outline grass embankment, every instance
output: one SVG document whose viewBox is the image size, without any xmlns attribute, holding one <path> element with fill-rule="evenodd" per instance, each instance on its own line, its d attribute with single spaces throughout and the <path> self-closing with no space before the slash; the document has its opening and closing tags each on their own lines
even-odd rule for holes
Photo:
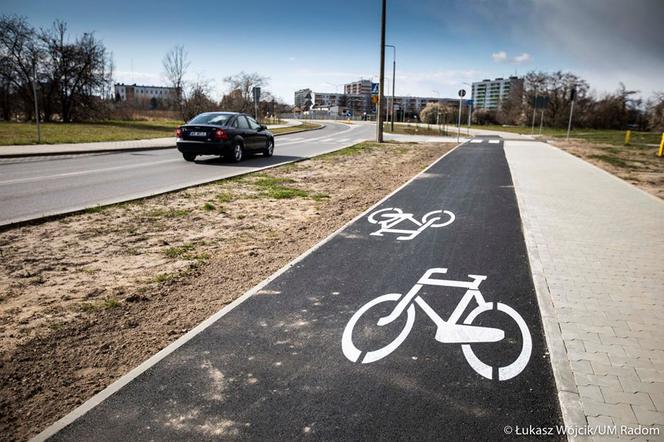
<svg viewBox="0 0 664 442">
<path fill-rule="evenodd" d="M 444 128 L 449 128 L 442 125 L 439 126 L 435 125 L 419 126 L 395 123 L 394 131 L 391 130 L 391 123 L 384 123 L 384 131 L 387 133 L 413 135 L 436 136 L 444 136 L 449 135 L 449 130 L 444 130 Z"/>
<path fill-rule="evenodd" d="M 152 121 L 108 121 L 92 123 L 42 123 L 41 128 L 41 144 L 79 143 L 92 142 L 134 140 L 174 136 L 175 128 L 182 122 L 175 120 L 156 120 Z M 27 145 L 36 143 L 36 125 L 29 123 L 0 122 L 0 145 Z"/>
<path fill-rule="evenodd" d="M 624 145 L 625 137 L 625 130 L 598 129 L 575 129 L 570 132 L 570 138 L 581 139 L 591 143 L 599 144 Z M 653 132 L 642 132 L 632 131 L 631 142 L 632 146 L 640 147 L 648 145 L 659 144 L 662 134 Z M 489 125 L 485 126 L 473 126 L 474 129 L 481 129 L 492 130 L 530 135 L 532 127 Z M 566 137 L 567 129 L 559 128 L 542 128 L 542 136 L 547 137 L 562 138 Z M 535 127 L 534 135 L 539 135 L 539 127 Z"/>
<path fill-rule="evenodd" d="M 316 129 L 320 128 L 323 125 L 315 123 L 304 123 L 301 125 L 281 128 L 269 129 L 274 135 L 280 135 L 299 132 Z"/>
<path fill-rule="evenodd" d="M 108 121 L 93 123 L 42 123 L 41 128 L 41 144 L 77 143 L 119 141 L 136 140 L 153 138 L 174 137 L 175 128 L 183 123 L 177 120 L 154 120 L 150 121 Z M 0 145 L 27 145 L 36 144 L 36 126 L 31 123 L 0 122 Z M 319 128 L 319 124 L 305 123 L 298 126 L 282 128 L 277 128 L 270 131 L 276 134 L 283 134 Z"/>
</svg>

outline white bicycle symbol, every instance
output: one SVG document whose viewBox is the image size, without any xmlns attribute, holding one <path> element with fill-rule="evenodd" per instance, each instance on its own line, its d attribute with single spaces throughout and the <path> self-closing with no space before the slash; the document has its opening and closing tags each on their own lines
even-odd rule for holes
<svg viewBox="0 0 664 442">
<path fill-rule="evenodd" d="M 440 227 L 444 227 L 454 222 L 455 216 L 451 211 L 435 210 L 424 215 L 421 221 L 417 220 L 412 213 L 404 213 L 402 209 L 396 208 L 386 208 L 375 211 L 368 216 L 368 221 L 373 224 L 380 224 L 380 229 L 369 234 L 375 236 L 383 236 L 383 233 L 391 233 L 404 235 L 396 238 L 398 240 L 411 240 L 418 236 L 421 232 L 430 227 L 435 228 Z M 398 229 L 394 227 L 405 221 L 410 221 L 418 227 L 414 230 Z M 443 214 L 447 216 L 448 220 L 443 222 Z"/>
<path fill-rule="evenodd" d="M 468 275 L 473 281 L 458 281 L 433 278 L 433 274 L 446 274 L 447 268 L 433 268 L 428 270 L 409 291 L 406 295 L 395 293 L 385 294 L 370 301 L 360 308 L 351 318 L 345 328 L 342 337 L 342 349 L 345 356 L 351 361 L 365 364 L 377 361 L 387 356 L 398 348 L 410 333 L 415 321 L 415 303 L 430 317 L 437 327 L 435 339 L 442 343 L 461 344 L 462 351 L 469 365 L 479 374 L 488 379 L 493 379 L 493 367 L 481 361 L 473 351 L 471 345 L 477 343 L 489 343 L 501 341 L 506 336 L 502 329 L 471 325 L 480 314 L 497 310 L 506 314 L 515 321 L 520 331 L 522 348 L 516 360 L 505 366 L 497 367 L 497 379 L 501 381 L 510 379 L 521 373 L 528 363 L 532 352 L 532 340 L 526 323 L 517 311 L 503 303 L 486 302 L 478 289 L 481 282 L 488 277 L 480 275 Z M 352 339 L 354 329 L 359 319 L 372 308 L 382 303 L 396 303 L 391 313 L 377 321 L 377 326 L 381 327 L 393 322 L 405 312 L 407 316 L 404 328 L 392 342 L 377 350 L 364 352 L 355 346 Z M 446 322 L 417 294 L 424 285 L 465 288 L 466 292 Z M 473 299 L 479 304 L 460 324 L 461 316 Z"/>
</svg>

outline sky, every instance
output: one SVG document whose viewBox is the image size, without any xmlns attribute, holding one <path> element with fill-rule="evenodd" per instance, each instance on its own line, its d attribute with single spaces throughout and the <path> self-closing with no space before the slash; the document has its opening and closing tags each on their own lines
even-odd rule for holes
<svg viewBox="0 0 664 442">
<path fill-rule="evenodd" d="M 269 78 L 268 90 L 287 103 L 292 103 L 294 90 L 306 88 L 321 92 L 341 92 L 344 84 L 361 78 L 377 80 L 379 70 L 380 0 L 293 1 L 255 0 L 248 2 L 199 0 L 195 2 L 120 0 L 104 4 L 83 0 L 33 1 L 1 0 L 0 13 L 23 15 L 36 27 L 49 27 L 56 18 L 67 22 L 72 38 L 84 32 L 93 32 L 113 54 L 117 82 L 164 85 L 162 58 L 175 44 L 184 46 L 190 58 L 189 79 L 205 78 L 213 81 L 215 98 L 220 98 L 227 88 L 222 78 L 242 71 L 259 73 Z M 387 0 L 387 43 L 396 46 L 396 95 L 456 97 L 460 88 L 470 89 L 466 84 L 483 79 L 523 74 L 532 70 L 574 72 L 586 80 L 597 95 L 616 90 L 621 81 L 630 89 L 639 90 L 643 99 L 664 88 L 664 0 Z M 392 75 L 393 50 L 386 48 L 386 75 L 389 87 Z"/>
</svg>

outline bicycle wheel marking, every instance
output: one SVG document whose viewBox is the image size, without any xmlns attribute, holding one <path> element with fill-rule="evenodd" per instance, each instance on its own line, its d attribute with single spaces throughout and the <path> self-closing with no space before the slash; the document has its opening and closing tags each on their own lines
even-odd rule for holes
<svg viewBox="0 0 664 442">
<path fill-rule="evenodd" d="M 411 213 L 405 213 L 401 208 L 386 208 L 373 211 L 366 219 L 372 224 L 377 224 L 381 227 L 376 231 L 371 233 L 372 236 L 381 236 L 385 233 L 398 234 L 397 240 L 404 241 L 415 239 L 421 233 L 428 228 L 435 228 L 446 227 L 454 222 L 455 216 L 453 212 L 446 210 L 434 210 L 427 213 L 419 220 Z M 415 229 L 411 228 L 414 224 Z M 401 225 L 405 227 L 398 227 Z"/>
<path fill-rule="evenodd" d="M 342 352 L 351 362 L 372 363 L 384 358 L 393 352 L 405 341 L 413 327 L 415 319 L 415 305 L 437 325 L 436 340 L 442 343 L 460 344 L 464 357 L 473 370 L 486 379 L 494 379 L 494 368 L 497 372 L 497 380 L 504 381 L 514 378 L 522 372 L 528 364 L 532 353 L 532 339 L 527 324 L 518 312 L 511 307 L 502 303 L 486 302 L 478 287 L 487 276 L 469 274 L 470 281 L 452 280 L 443 279 L 438 276 L 447 273 L 447 268 L 432 268 L 425 272 L 407 294 L 392 293 L 376 297 L 365 304 L 353 314 L 342 333 Z M 505 332 L 497 328 L 472 325 L 480 314 L 490 314 L 498 311 L 504 313 L 518 325 L 521 338 L 521 349 L 516 359 L 505 366 L 494 367 L 482 361 L 472 349 L 472 344 L 500 342 L 505 336 Z M 384 302 L 395 303 L 394 308 L 390 314 L 379 319 L 375 326 L 384 326 L 390 324 L 405 313 L 407 315 L 404 327 L 394 340 L 376 350 L 362 351 L 353 342 L 353 332 L 360 318 L 373 307 Z M 466 292 L 453 312 L 447 320 L 442 319 L 426 302 L 418 293 L 422 287 L 427 286 L 465 288 Z M 478 305 L 461 321 L 461 316 L 473 301 Z"/>
</svg>

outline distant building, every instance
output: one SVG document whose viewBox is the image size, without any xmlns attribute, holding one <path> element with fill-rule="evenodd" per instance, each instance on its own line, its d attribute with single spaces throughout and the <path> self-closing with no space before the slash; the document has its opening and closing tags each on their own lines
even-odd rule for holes
<svg viewBox="0 0 664 442">
<path fill-rule="evenodd" d="M 502 103 L 509 98 L 512 94 L 523 90 L 524 80 L 514 76 L 505 79 L 503 78 L 497 78 L 493 80 L 487 79 L 472 84 L 472 91 L 473 109 L 479 109 L 495 110 L 500 109 Z"/>
<path fill-rule="evenodd" d="M 307 88 L 306 89 L 302 89 L 295 92 L 294 101 L 294 105 L 302 110 L 309 110 L 312 104 L 312 90 Z"/>
<path fill-rule="evenodd" d="M 344 93 L 349 94 L 364 95 L 372 93 L 372 86 L 377 83 L 372 83 L 371 80 L 362 80 L 364 79 L 358 81 L 350 83 L 344 85 Z"/>
<path fill-rule="evenodd" d="M 360 80 L 344 85 L 344 93 L 314 92 L 309 89 L 302 89 L 295 92 L 295 106 L 304 111 L 319 111 L 339 115 L 345 115 L 349 114 L 358 116 L 366 114 L 375 114 L 376 106 L 372 101 L 372 90 L 377 90 L 377 84 L 367 80 Z M 396 96 L 394 100 L 394 106 L 396 118 L 402 118 L 404 114 L 409 115 L 418 114 L 428 103 L 438 103 L 457 108 L 459 103 L 458 99 L 448 98 L 428 97 Z M 385 95 L 386 106 L 391 107 L 392 95 Z"/>
<path fill-rule="evenodd" d="M 126 85 L 123 83 L 119 83 L 114 85 L 116 101 L 151 101 L 155 100 L 164 101 L 170 100 L 177 97 L 176 88 L 156 86 L 138 85 Z"/>
</svg>

